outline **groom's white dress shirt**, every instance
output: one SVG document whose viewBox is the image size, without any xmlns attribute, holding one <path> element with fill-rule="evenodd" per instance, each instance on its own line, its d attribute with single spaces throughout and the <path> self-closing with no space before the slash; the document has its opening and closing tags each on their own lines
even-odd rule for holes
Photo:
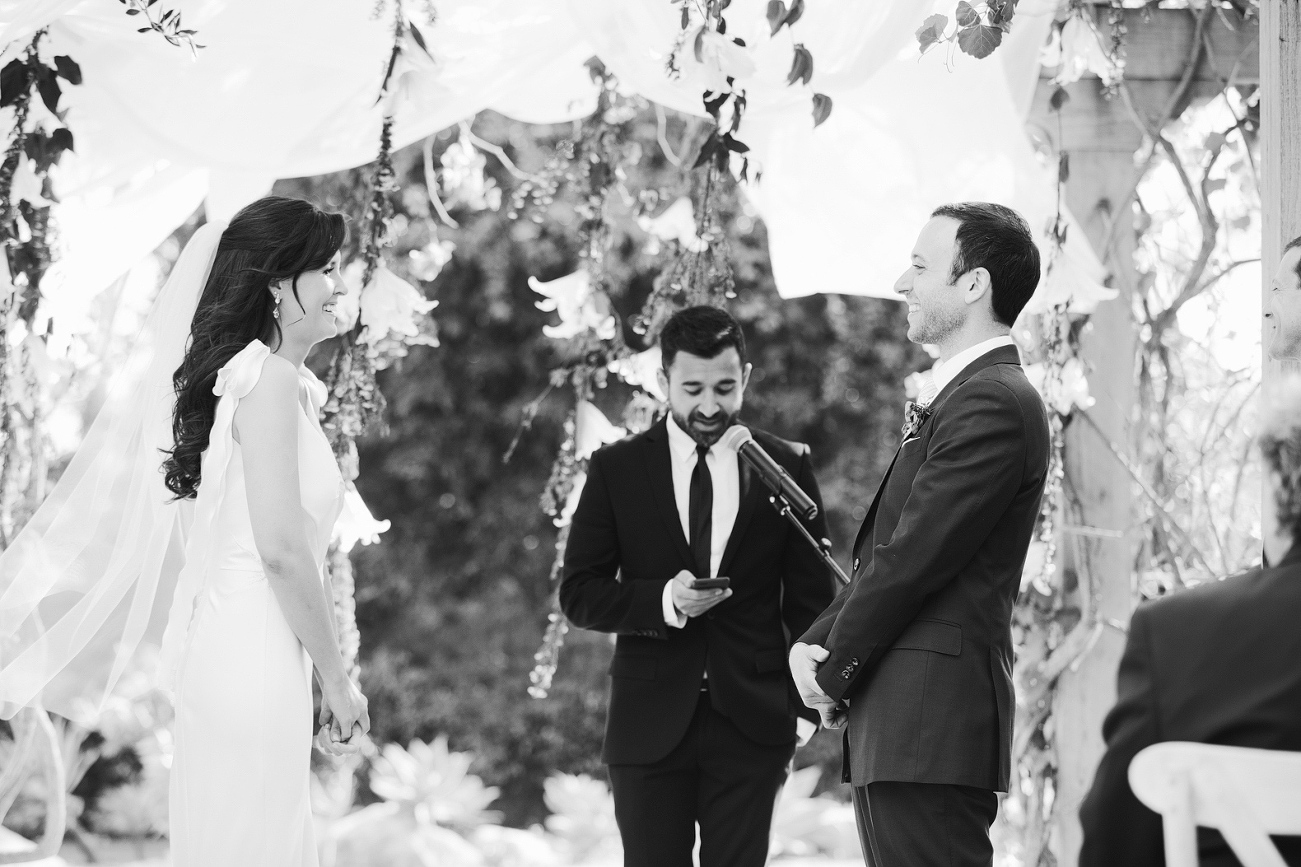
<svg viewBox="0 0 1301 867">
<path fill-rule="evenodd" d="M 968 365 L 985 354 L 998 348 L 1015 345 L 1009 334 L 983 341 L 959 352 L 946 361 L 938 363 L 930 370 L 934 383 L 936 394 L 948 384 Z"/>
</svg>

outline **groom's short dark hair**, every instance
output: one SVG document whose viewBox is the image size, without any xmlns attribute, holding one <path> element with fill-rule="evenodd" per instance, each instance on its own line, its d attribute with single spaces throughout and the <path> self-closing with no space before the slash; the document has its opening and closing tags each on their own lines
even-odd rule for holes
<svg viewBox="0 0 1301 867">
<path fill-rule="evenodd" d="M 1294 248 L 1301 247 L 1301 236 L 1298 236 L 1287 243 L 1284 247 L 1282 253 L 1284 255 Z M 1295 269 L 1298 279 L 1301 279 L 1301 261 L 1299 259 Z"/>
<path fill-rule="evenodd" d="M 940 206 L 933 211 L 931 216 L 952 218 L 959 223 L 956 239 L 956 247 L 950 277 L 951 282 L 974 269 L 983 267 L 990 273 L 993 311 L 997 320 L 1010 327 L 1034 293 L 1040 278 L 1040 255 L 1029 226 L 1019 213 L 1003 205 L 983 202 L 965 202 Z"/>
<path fill-rule="evenodd" d="M 662 329 L 659 337 L 663 369 L 667 372 L 678 352 L 683 351 L 702 358 L 713 358 L 729 347 L 735 347 L 743 369 L 747 360 L 745 342 L 740 325 L 730 314 L 719 308 L 704 305 L 685 308 L 673 314 Z"/>
</svg>

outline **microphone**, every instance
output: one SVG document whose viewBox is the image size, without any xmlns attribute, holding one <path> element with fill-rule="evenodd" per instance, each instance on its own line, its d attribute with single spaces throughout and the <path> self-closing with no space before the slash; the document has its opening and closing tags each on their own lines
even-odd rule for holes
<svg viewBox="0 0 1301 867">
<path fill-rule="evenodd" d="M 733 425 L 721 436 L 720 445 L 737 453 L 760 477 L 768 488 L 787 502 L 794 513 L 806 521 L 818 515 L 818 506 L 796 483 L 789 473 L 759 446 L 748 429 L 741 425 Z"/>
</svg>

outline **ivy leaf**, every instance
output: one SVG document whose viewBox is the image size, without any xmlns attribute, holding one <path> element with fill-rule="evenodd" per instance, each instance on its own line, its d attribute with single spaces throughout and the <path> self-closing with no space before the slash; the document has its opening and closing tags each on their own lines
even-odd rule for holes
<svg viewBox="0 0 1301 867">
<path fill-rule="evenodd" d="M 1050 107 L 1052 111 L 1060 111 L 1062 107 L 1068 103 L 1070 99 L 1069 94 L 1065 88 L 1059 86 L 1055 89 L 1050 98 Z"/>
<path fill-rule="evenodd" d="M 684 30 L 690 25 L 690 15 L 688 6 L 684 3 L 681 12 L 680 25 L 680 29 Z"/>
<path fill-rule="evenodd" d="M 1016 9 L 1016 0 L 992 0 L 989 5 L 991 25 L 999 27 L 1005 32 L 1010 32 L 1011 25 Z"/>
<path fill-rule="evenodd" d="M 0 72 L 0 107 L 5 107 L 15 104 L 28 89 L 27 69 L 22 60 L 16 59 L 6 64 Z"/>
<path fill-rule="evenodd" d="M 944 32 L 947 28 L 948 24 L 947 16 L 940 14 L 933 14 L 924 20 L 922 24 L 914 34 L 919 42 L 919 51 L 924 54 L 929 48 L 943 39 Z"/>
<path fill-rule="evenodd" d="M 803 16 L 805 5 L 805 0 L 794 0 L 791 4 L 790 10 L 783 23 L 789 27 L 798 21 Z"/>
<path fill-rule="evenodd" d="M 419 28 L 414 23 L 408 22 L 408 26 L 410 30 L 413 39 L 422 51 L 432 60 L 434 59 Z"/>
<path fill-rule="evenodd" d="M 832 110 L 833 102 L 829 96 L 819 93 L 815 93 L 813 97 L 813 115 L 815 128 L 823 123 L 829 116 Z"/>
<path fill-rule="evenodd" d="M 788 86 L 800 81 L 807 85 L 813 76 L 813 58 L 811 52 L 802 44 L 796 44 L 790 72 L 787 81 Z"/>
<path fill-rule="evenodd" d="M 130 16 L 133 15 L 138 15 L 141 11 L 138 9 L 133 8 L 126 10 L 126 14 Z"/>
<path fill-rule="evenodd" d="M 978 59 L 982 59 L 989 56 L 1001 43 L 1003 35 L 1003 29 L 983 24 L 979 24 L 973 27 L 958 31 L 958 40 L 960 48 L 966 53 Z"/>
<path fill-rule="evenodd" d="M 766 17 L 770 27 L 770 35 L 774 35 L 784 23 L 788 10 L 783 0 L 770 0 L 767 7 Z"/>
<path fill-rule="evenodd" d="M 970 27 L 979 23 L 979 16 L 975 10 L 967 0 L 961 0 L 958 5 L 955 14 L 955 18 L 958 25 L 963 28 Z"/>
<path fill-rule="evenodd" d="M 1066 183 L 1069 179 L 1070 174 L 1069 163 L 1069 152 L 1063 152 L 1059 155 L 1058 178 L 1058 182 L 1062 184 Z"/>
<path fill-rule="evenodd" d="M 57 113 L 61 90 L 56 76 L 53 71 L 41 65 L 37 70 L 37 87 L 42 100 L 51 113 Z"/>
<path fill-rule="evenodd" d="M 72 132 L 66 128 L 58 128 L 51 133 L 50 138 L 51 146 L 56 151 L 55 161 L 57 162 L 59 154 L 64 151 L 74 151 L 74 140 Z"/>
<path fill-rule="evenodd" d="M 698 63 L 703 63 L 703 40 L 706 27 L 702 26 L 697 31 L 693 45 L 694 57 Z"/>
<path fill-rule="evenodd" d="M 79 65 L 68 56 L 56 56 L 54 59 L 57 74 L 73 85 L 80 85 L 82 82 L 82 74 Z"/>
<path fill-rule="evenodd" d="M 728 151 L 744 154 L 748 153 L 749 149 L 748 145 L 741 141 L 736 139 L 729 133 L 722 138 L 723 143 Z"/>
<path fill-rule="evenodd" d="M 711 132 L 709 136 L 702 145 L 696 160 L 692 167 L 694 169 L 702 167 L 714 156 L 715 152 L 721 149 L 720 143 L 717 132 Z"/>
</svg>

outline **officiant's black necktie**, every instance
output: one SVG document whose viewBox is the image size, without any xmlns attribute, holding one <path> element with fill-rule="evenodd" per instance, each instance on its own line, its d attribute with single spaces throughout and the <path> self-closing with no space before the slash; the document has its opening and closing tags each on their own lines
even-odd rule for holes
<svg viewBox="0 0 1301 867">
<path fill-rule="evenodd" d="M 695 563 L 697 578 L 705 579 L 710 577 L 712 538 L 712 518 L 713 496 L 712 478 L 706 461 L 708 447 L 696 446 L 697 461 L 692 473 L 689 492 L 689 511 L 690 545 Z"/>
</svg>

